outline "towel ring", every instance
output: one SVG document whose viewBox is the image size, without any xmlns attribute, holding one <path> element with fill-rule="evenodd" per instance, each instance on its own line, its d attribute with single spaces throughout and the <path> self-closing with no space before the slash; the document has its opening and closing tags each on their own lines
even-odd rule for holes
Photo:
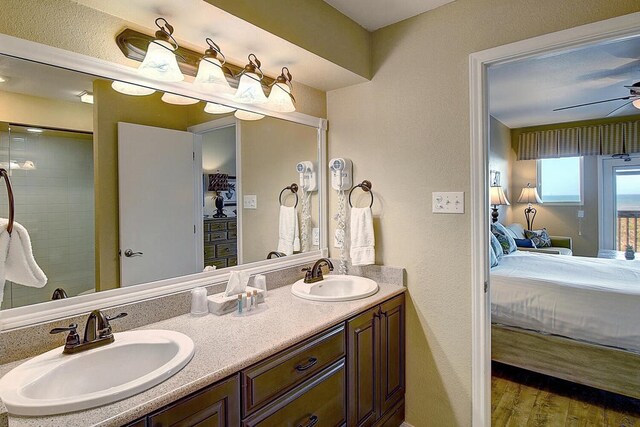
<svg viewBox="0 0 640 427">
<path fill-rule="evenodd" d="M 7 189 L 8 200 L 9 204 L 9 215 L 7 227 L 7 231 L 10 235 L 13 229 L 14 221 L 14 197 L 12 188 L 8 174 L 6 169 L 0 167 L 0 175 L 4 178 Z"/>
<path fill-rule="evenodd" d="M 348 199 L 350 208 L 354 208 L 353 207 L 351 200 L 351 196 L 354 190 L 359 187 L 365 192 L 369 193 L 371 197 L 370 208 L 372 207 L 374 201 L 374 197 L 372 191 L 371 192 L 372 184 L 370 181 L 366 180 L 359 184 L 355 186 L 350 190 Z"/>
<path fill-rule="evenodd" d="M 279 203 L 282 207 L 282 195 L 286 190 L 290 190 L 295 196 L 296 200 L 294 207 L 295 208 L 297 208 L 298 204 L 298 193 L 297 195 L 298 189 L 298 185 L 294 183 L 290 184 L 292 185 L 286 187 L 282 189 L 279 195 Z"/>
</svg>

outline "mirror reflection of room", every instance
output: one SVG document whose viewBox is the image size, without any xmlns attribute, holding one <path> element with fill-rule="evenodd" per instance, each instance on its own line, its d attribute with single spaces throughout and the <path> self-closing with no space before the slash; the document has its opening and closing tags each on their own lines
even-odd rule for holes
<svg viewBox="0 0 640 427">
<path fill-rule="evenodd" d="M 4 81 L 0 95 L 0 167 L 7 169 L 15 197 L 15 221 L 25 227 L 31 238 L 34 259 L 49 280 L 39 288 L 22 286 L 7 280 L 4 286 L 2 310 L 239 265 L 273 258 L 279 240 L 279 191 L 300 180 L 297 164 L 302 160 L 318 162 L 318 128 L 269 117 L 247 121 L 238 120 L 230 113 L 213 110 L 203 101 L 158 92 L 100 78 L 14 58 L 0 57 Z M 295 215 L 308 240 L 292 254 L 319 248 L 312 238 L 313 230 L 318 231 L 319 207 L 317 192 L 300 192 Z M 7 217 L 7 203 L 0 206 L 0 215 Z M 287 195 L 285 204 L 292 205 L 292 198 Z M 3 186 L 0 197 L 8 197 Z"/>
<path fill-rule="evenodd" d="M 623 405 L 640 398 L 637 375 L 629 366 L 637 366 L 637 354 L 640 350 L 639 311 L 640 262 L 637 258 L 640 241 L 640 104 L 631 96 L 640 78 L 640 37 L 634 37 L 607 44 L 500 64 L 489 68 L 490 112 L 490 143 L 488 188 L 491 224 L 491 297 L 493 384 L 492 397 L 493 419 L 499 425 L 513 413 L 513 402 L 508 402 L 506 387 L 517 384 L 521 393 L 535 399 L 542 390 L 559 395 L 566 392 L 565 380 L 605 390 L 607 395 L 586 387 L 570 393 L 592 396 L 584 405 L 604 405 L 604 399 Z M 527 87 L 526 97 L 516 89 Z M 521 408 L 525 418 L 531 409 Z"/>
</svg>

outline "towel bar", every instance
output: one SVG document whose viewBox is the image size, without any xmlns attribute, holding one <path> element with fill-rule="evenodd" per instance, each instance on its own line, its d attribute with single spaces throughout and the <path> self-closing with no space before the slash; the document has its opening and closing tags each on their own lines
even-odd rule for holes
<svg viewBox="0 0 640 427">
<path fill-rule="evenodd" d="M 371 197 L 370 208 L 372 207 L 374 201 L 374 197 L 372 192 L 371 190 L 372 186 L 371 182 L 367 180 L 363 180 L 362 183 L 359 184 L 355 186 L 350 190 L 348 199 L 349 203 L 349 206 L 353 208 L 352 202 L 351 201 L 351 197 L 352 193 L 355 189 L 361 187 L 364 192 L 368 192 L 369 193 Z"/>
<path fill-rule="evenodd" d="M 7 231 L 10 235 L 13 229 L 14 219 L 14 197 L 12 188 L 8 174 L 7 170 L 3 168 L 0 168 L 0 174 L 4 179 L 6 184 L 9 206 L 9 215 L 7 227 Z"/>
<path fill-rule="evenodd" d="M 286 187 L 280 192 L 279 197 L 279 204 L 282 205 L 282 195 L 284 191 L 289 190 L 295 195 L 296 201 L 294 207 L 295 208 L 297 208 L 298 202 L 298 194 L 297 196 L 298 189 L 298 185 L 294 183 L 290 184 L 292 185 Z"/>
</svg>

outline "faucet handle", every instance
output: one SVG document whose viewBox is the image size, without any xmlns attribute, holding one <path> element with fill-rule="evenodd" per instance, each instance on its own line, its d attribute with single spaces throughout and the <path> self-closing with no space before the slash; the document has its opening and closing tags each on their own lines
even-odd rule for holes
<svg viewBox="0 0 640 427">
<path fill-rule="evenodd" d="M 110 317 L 108 316 L 105 317 L 107 321 L 110 321 L 125 317 L 129 314 L 125 312 L 123 312 L 116 315 Z"/>
<path fill-rule="evenodd" d="M 103 325 L 102 324 L 103 328 L 98 330 L 97 333 L 98 337 L 103 338 L 107 338 L 113 335 L 111 326 L 109 322 L 113 320 L 118 319 L 124 317 L 128 315 L 128 314 L 124 312 L 110 317 L 105 315 L 104 318 L 105 321 Z"/>
<path fill-rule="evenodd" d="M 77 332 L 78 325 L 76 323 L 72 323 L 67 327 L 63 327 L 55 328 L 50 331 L 50 334 L 54 334 L 66 332 L 70 332 L 66 339 L 66 343 L 65 347 L 70 346 L 74 346 L 80 344 L 80 338 Z"/>
<path fill-rule="evenodd" d="M 304 281 L 307 282 L 307 281 L 312 279 L 313 276 L 311 267 L 306 267 L 301 269 L 303 270 L 301 271 L 305 272 L 305 276 Z"/>
</svg>

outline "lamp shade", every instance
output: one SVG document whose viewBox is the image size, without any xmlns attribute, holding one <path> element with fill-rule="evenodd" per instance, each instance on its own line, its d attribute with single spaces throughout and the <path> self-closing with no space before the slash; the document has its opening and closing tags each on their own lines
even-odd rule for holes
<svg viewBox="0 0 640 427">
<path fill-rule="evenodd" d="M 216 85 L 228 90 L 230 89 L 228 82 L 222 70 L 222 64 L 217 58 L 209 57 L 205 57 L 199 63 L 196 77 L 193 83 L 203 89 L 209 89 L 216 86 Z"/>
<path fill-rule="evenodd" d="M 536 187 L 531 187 L 530 184 L 527 184 L 527 187 L 523 187 L 517 203 L 530 203 L 528 204 L 543 203 L 539 196 Z"/>
<path fill-rule="evenodd" d="M 247 111 L 241 110 L 236 110 L 235 114 L 235 117 L 241 120 L 245 120 L 252 121 L 259 120 L 265 117 L 264 115 Z"/>
<path fill-rule="evenodd" d="M 150 42 L 144 59 L 138 70 L 139 73 L 155 80 L 169 82 L 177 82 L 185 79 L 179 68 L 176 57 L 174 53 L 174 47 L 167 41 L 157 39 Z"/>
<path fill-rule="evenodd" d="M 273 111 L 280 112 L 291 112 L 295 111 L 295 107 L 292 100 L 291 91 L 290 87 L 286 84 L 277 82 L 273 86 L 269 95 L 268 101 L 265 107 Z"/>
<path fill-rule="evenodd" d="M 501 186 L 490 186 L 490 204 L 493 205 L 510 205 L 510 204 Z"/>
<path fill-rule="evenodd" d="M 114 90 L 118 92 L 126 95 L 137 96 L 144 96 L 153 94 L 156 90 L 148 88 L 132 84 L 119 81 L 113 81 L 112 85 L 111 85 Z"/>
<path fill-rule="evenodd" d="M 218 192 L 221 191 L 225 191 L 229 189 L 228 178 L 228 174 L 218 173 L 213 174 L 209 174 L 208 191 L 214 191 Z"/>
<path fill-rule="evenodd" d="M 236 109 L 234 108 L 219 104 L 208 102 L 207 102 L 204 109 L 205 112 L 211 114 L 223 114 L 230 113 L 236 111 Z"/>
<path fill-rule="evenodd" d="M 201 102 L 197 99 L 183 96 L 175 94 L 169 93 L 164 93 L 161 98 L 162 101 L 169 104 L 178 105 L 192 105 Z"/>
<path fill-rule="evenodd" d="M 241 75 L 236 93 L 234 97 L 235 101 L 247 104 L 263 104 L 267 102 L 267 99 L 262 88 L 260 77 L 255 73 L 248 72 Z"/>
</svg>

